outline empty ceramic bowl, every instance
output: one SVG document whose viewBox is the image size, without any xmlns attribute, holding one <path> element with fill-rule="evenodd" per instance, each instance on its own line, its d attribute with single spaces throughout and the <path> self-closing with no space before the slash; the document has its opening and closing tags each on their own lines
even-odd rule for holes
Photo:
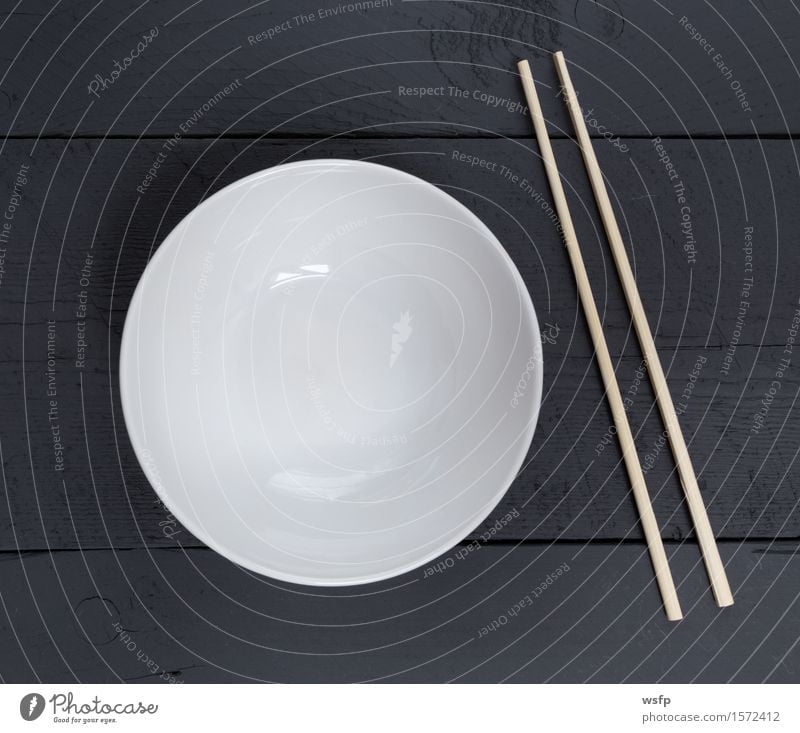
<svg viewBox="0 0 800 733">
<path fill-rule="evenodd" d="M 527 289 L 508 255 L 486 226 L 454 198 L 427 182 L 383 165 L 345 160 L 314 160 L 273 167 L 231 184 L 198 206 L 169 234 L 148 265 L 133 298 L 125 324 L 120 364 L 121 398 L 130 439 L 149 481 L 176 518 L 200 540 L 239 565 L 274 578 L 315 585 L 347 585 L 388 578 L 425 564 L 467 536 L 489 515 L 514 479 L 530 444 L 541 397 L 541 346 L 536 317 Z"/>
</svg>

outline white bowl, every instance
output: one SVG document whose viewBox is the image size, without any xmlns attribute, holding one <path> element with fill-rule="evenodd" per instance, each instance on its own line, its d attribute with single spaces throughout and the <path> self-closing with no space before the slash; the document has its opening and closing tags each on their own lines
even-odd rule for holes
<svg viewBox="0 0 800 733">
<path fill-rule="evenodd" d="M 541 397 L 542 374 L 539 329 L 529 294 L 515 266 L 492 233 L 465 207 L 430 183 L 386 166 L 346 160 L 315 160 L 277 166 L 232 183 L 197 207 L 169 235 L 150 262 L 134 294 L 125 325 L 120 362 L 121 399 L 130 439 L 149 481 L 176 518 L 198 538 L 235 563 L 274 578 L 312 585 L 346 585 L 386 579 L 425 564 L 463 539 L 489 515 L 514 479 L 530 445 Z"/>
</svg>

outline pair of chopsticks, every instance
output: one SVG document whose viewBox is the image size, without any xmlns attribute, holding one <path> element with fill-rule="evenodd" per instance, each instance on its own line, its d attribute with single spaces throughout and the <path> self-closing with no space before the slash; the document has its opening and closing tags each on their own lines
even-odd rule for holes
<svg viewBox="0 0 800 733">
<path fill-rule="evenodd" d="M 733 605 L 733 598 L 668 387 L 620 232 L 563 53 L 554 53 L 554 61 L 588 174 L 655 393 L 656 399 L 666 430 L 716 601 L 719 607 Z M 566 246 L 577 283 L 579 295 L 588 324 L 627 470 L 667 617 L 671 620 L 681 620 L 682 613 L 657 522 L 655 517 L 598 313 L 548 135 L 528 60 L 520 60 L 518 67 Z"/>
</svg>

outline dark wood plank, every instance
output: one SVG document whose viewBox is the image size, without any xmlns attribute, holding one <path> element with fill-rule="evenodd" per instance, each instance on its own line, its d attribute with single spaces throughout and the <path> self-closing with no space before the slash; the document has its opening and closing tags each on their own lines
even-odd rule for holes
<svg viewBox="0 0 800 733">
<path fill-rule="evenodd" d="M 492 536 L 501 539 L 614 539 L 641 537 L 605 401 L 565 254 L 552 221 L 526 190 L 497 172 L 502 164 L 546 193 L 543 171 L 536 154 L 519 141 L 414 141 L 185 141 L 167 158 L 144 196 L 136 191 L 161 146 L 159 141 L 41 141 L 30 159 L 30 141 L 8 142 L 4 197 L 10 195 L 19 165 L 28 160 L 30 168 L 13 221 L 0 284 L 0 384 L 5 420 L 0 428 L 6 501 L 0 503 L 0 548 L 194 546 L 198 542 L 174 524 L 147 484 L 127 440 L 117 395 L 117 360 L 125 310 L 148 258 L 172 226 L 206 195 L 242 175 L 288 159 L 329 156 L 367 158 L 401 168 L 441 185 L 483 217 L 515 259 L 530 289 L 545 333 L 545 399 L 529 463 L 481 534 L 508 511 L 520 514 Z M 794 163 L 781 141 L 669 141 L 667 150 L 687 187 L 696 246 L 694 262 L 684 253 L 679 204 L 652 141 L 627 141 L 628 153 L 607 144 L 599 148 L 604 169 L 615 189 L 642 290 L 696 464 L 714 527 L 725 538 L 800 536 L 796 365 L 781 369 L 800 294 L 796 277 L 800 252 L 787 238 L 800 228 Z M 636 376 L 642 362 L 604 240 L 595 229 L 593 205 L 576 149 L 562 140 L 556 150 L 571 188 L 586 257 L 614 353 L 622 355 L 617 369 L 648 470 L 648 479 L 665 537 L 684 538 L 692 531 L 647 382 Z M 47 375 L 48 323 L 53 320 L 59 437 L 65 448 L 63 472 L 56 469 Z M 754 277 L 740 334 L 737 324 L 743 282 Z M 752 273 L 743 250 L 745 226 L 755 227 Z M 461 154 L 497 163 L 495 172 L 460 161 Z M 86 342 L 83 365 L 76 365 L 80 335 Z M 737 173 L 742 182 L 744 199 L 730 187 Z M 734 337 L 737 341 L 729 370 L 722 371 Z M 80 282 L 90 252 L 89 284 Z M 86 291 L 86 314 L 79 316 L 82 289 Z"/>
<path fill-rule="evenodd" d="M 280 585 L 247 574 L 208 550 L 100 551 L 0 555 L 0 586 L 4 607 L 0 612 L 0 673 L 4 682 L 97 683 L 123 680 L 153 683 L 251 681 L 312 682 L 497 682 L 796 682 L 800 669 L 800 650 L 796 645 L 800 621 L 795 582 L 800 566 L 796 543 L 724 543 L 722 547 L 737 604 L 721 611 L 715 607 L 694 544 L 668 545 L 686 617 L 678 625 L 664 619 L 644 545 L 489 546 L 468 555 L 440 573 L 415 572 L 389 583 L 349 589 L 316 589 Z"/>
<path fill-rule="evenodd" d="M 797 89 L 798 17 L 790 2 L 730 3 L 722 7 L 682 0 L 663 3 L 622 0 L 530 3 L 514 0 L 505 3 L 378 0 L 370 11 L 354 12 L 350 3 L 286 0 L 190 4 L 176 0 L 136 7 L 118 0 L 97 4 L 88 0 L 58 4 L 31 0 L 4 16 L 0 36 L 0 66 L 4 74 L 0 96 L 0 133 L 17 135 L 266 134 L 327 136 L 367 131 L 372 135 L 528 135 L 514 63 L 522 54 L 535 61 L 535 73 L 550 90 L 542 97 L 555 129 L 568 129 L 565 111 L 555 96 L 556 78 L 548 54 L 562 48 L 575 67 L 575 84 L 600 125 L 616 135 L 738 135 L 799 133 L 800 110 Z M 436 94 L 419 98 L 405 89 L 437 89 Z"/>
<path fill-rule="evenodd" d="M 545 333 L 545 399 L 529 462 L 496 514 L 520 513 L 495 534 L 500 539 L 638 538 L 640 534 L 605 400 L 565 255 L 552 221 L 521 187 L 498 173 L 463 163 L 458 156 L 471 155 L 528 177 L 536 191 L 547 191 L 538 157 L 518 141 L 412 141 L 247 142 L 184 142 L 164 162 L 152 187 L 142 196 L 136 191 L 162 144 L 155 141 L 52 141 L 38 143 L 34 157 L 28 158 L 30 143 L 17 140 L 6 149 L 13 164 L 3 181 L 10 197 L 19 165 L 28 160 L 30 168 L 12 224 L 0 289 L 2 349 L 0 378 L 5 418 L 1 433 L 7 502 L 0 503 L 0 548 L 194 546 L 198 542 L 174 524 L 149 487 L 128 444 L 117 396 L 117 362 L 125 310 L 148 258 L 172 226 L 204 196 L 246 173 L 289 159 L 320 156 L 363 157 L 402 168 L 437 183 L 475 210 L 497 233 L 520 268 L 532 294 Z M 797 366 L 780 370 L 800 294 L 796 278 L 800 250 L 783 240 L 800 227 L 793 163 L 781 141 L 669 142 L 668 151 L 688 188 L 697 253 L 692 263 L 683 249 L 680 210 L 664 168 L 651 141 L 628 141 L 629 152 L 601 145 L 602 164 L 615 189 L 646 302 L 692 450 L 713 523 L 722 537 L 800 537 L 797 398 Z M 648 470 L 648 478 L 665 537 L 682 538 L 692 531 L 647 382 L 638 375 L 641 359 L 606 247 L 594 227 L 592 201 L 576 150 L 565 140 L 556 146 L 566 178 L 574 188 L 575 212 L 613 353 L 623 355 L 617 369 Z M 49 419 L 48 323 L 53 320 L 58 419 Z M 744 278 L 755 278 L 740 334 L 737 326 Z M 65 447 L 65 470 L 55 471 L 53 422 Z M 745 225 L 755 227 L 752 273 L 743 250 Z M 746 199 L 731 194 L 729 180 L 738 171 Z M 83 366 L 76 366 L 79 335 L 86 341 Z M 723 371 L 733 337 L 738 339 L 729 370 Z M 89 284 L 80 282 L 90 254 Z M 78 313 L 86 290 L 86 318 Z"/>
</svg>

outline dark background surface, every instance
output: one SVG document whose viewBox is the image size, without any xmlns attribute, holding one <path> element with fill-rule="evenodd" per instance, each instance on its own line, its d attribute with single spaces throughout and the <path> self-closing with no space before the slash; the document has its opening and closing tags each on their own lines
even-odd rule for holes
<svg viewBox="0 0 800 733">
<path fill-rule="evenodd" d="M 3 500 L 0 505 L 0 674 L 5 682 L 333 681 L 782 682 L 800 680 L 800 482 L 797 407 L 800 352 L 781 370 L 800 298 L 800 165 L 795 137 L 800 133 L 800 14 L 790 3 L 604 2 L 386 2 L 360 12 L 337 2 L 24 2 L 0 15 L 1 211 L 19 194 L 0 258 L 0 449 Z M 420 175 L 475 210 L 499 238 L 523 273 L 545 332 L 545 396 L 528 463 L 496 512 L 474 538 L 441 558 L 438 572 L 426 567 L 390 582 L 339 590 L 304 588 L 261 578 L 222 559 L 176 525 L 147 483 L 128 442 L 118 398 L 118 353 L 126 309 L 147 261 L 169 230 L 198 202 L 233 180 L 277 163 L 316 157 L 366 158 Z M 616 442 L 599 449 L 611 422 L 568 262 L 552 221 L 522 188 L 497 172 L 502 165 L 548 192 L 514 67 L 519 56 L 531 59 L 623 393 L 634 395 L 629 412 L 686 616 L 678 625 L 665 620 Z M 595 141 L 674 397 L 679 398 L 699 365 L 681 420 L 736 597 L 734 608 L 715 608 L 649 385 L 637 378 L 641 357 L 557 85 L 549 53 L 563 48 L 584 108 L 597 123 Z M 55 321 L 55 380 L 65 469 L 56 472 L 48 407 L 48 327 Z M 89 93 L 92 78 L 106 76 L 152 28 L 153 41 L 107 88 Z M 694 251 L 686 251 L 682 212 L 662 158 L 665 153 L 685 186 Z M 76 366 L 79 295 L 88 290 L 85 365 Z M 145 194 L 136 191 L 164 143 L 182 132 Z M 568 568 L 529 606 L 515 614 L 515 605 L 565 563 Z M 402 95 L 399 87 L 444 87 L 444 94 L 420 99 Z M 462 152 L 496 164 L 494 172 L 458 161 Z M 480 536 L 509 511 L 516 516 L 485 542 Z M 740 312 L 741 290 L 751 276 L 749 308 Z M 752 227 L 752 261 L 744 248 L 746 228 Z M 89 284 L 80 282 L 87 256 L 92 257 Z"/>
</svg>

